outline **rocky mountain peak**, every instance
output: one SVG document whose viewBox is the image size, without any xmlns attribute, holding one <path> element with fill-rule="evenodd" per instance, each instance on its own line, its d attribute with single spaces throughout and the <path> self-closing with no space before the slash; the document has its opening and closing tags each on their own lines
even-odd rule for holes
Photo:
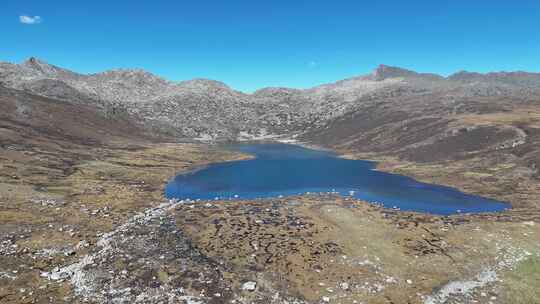
<svg viewBox="0 0 540 304">
<path fill-rule="evenodd" d="M 146 71 L 142 69 L 113 69 L 115 70 L 110 70 L 100 73 L 91 75 L 92 78 L 98 79 L 102 81 L 106 81 L 127 82 L 139 85 L 157 85 L 161 86 L 165 85 L 170 84 L 170 82 L 156 75 Z"/>
<path fill-rule="evenodd" d="M 289 96 L 295 94 L 299 94 L 303 91 L 302 90 L 289 88 L 281 87 L 268 87 L 257 90 L 251 95 L 258 97 L 280 97 Z"/>
<path fill-rule="evenodd" d="M 385 64 L 381 64 L 367 77 L 372 80 L 381 81 L 386 79 L 397 78 L 411 78 L 427 80 L 433 81 L 436 80 L 440 80 L 445 79 L 441 76 L 436 74 L 428 73 L 420 73 L 410 70 L 398 67 L 386 65 Z"/>
<path fill-rule="evenodd" d="M 381 64 L 372 72 L 371 76 L 375 79 L 373 80 L 382 80 L 390 78 L 394 78 L 403 77 L 413 76 L 417 75 L 417 73 L 413 71 L 397 67 Z"/>
<path fill-rule="evenodd" d="M 70 71 L 50 64 L 42 60 L 35 57 L 31 57 L 23 62 L 20 66 L 33 72 L 33 73 L 52 78 L 65 77 L 76 77 L 78 74 Z"/>
<path fill-rule="evenodd" d="M 232 90 L 229 86 L 222 82 L 214 80 L 201 78 L 196 78 L 194 79 L 180 82 L 177 86 L 182 87 L 194 89 L 202 89 L 221 90 L 232 91 Z"/>
<path fill-rule="evenodd" d="M 522 87 L 533 87 L 537 88 L 540 84 L 540 73 L 533 73 L 520 71 L 510 72 L 493 72 L 484 74 L 475 72 L 461 71 L 449 76 L 447 79 L 453 81 L 464 83 L 484 83 L 500 85 L 500 84 L 517 86 Z"/>
<path fill-rule="evenodd" d="M 471 72 L 463 70 L 458 72 L 457 72 L 449 76 L 448 77 L 449 80 L 458 81 L 467 81 L 482 80 L 484 75 L 476 72 Z"/>
<path fill-rule="evenodd" d="M 27 64 L 36 64 L 40 62 L 42 62 L 37 58 L 35 57 L 31 57 L 29 58 L 24 62 Z"/>
<path fill-rule="evenodd" d="M 144 76 L 151 75 L 156 77 L 158 77 L 153 74 L 142 69 L 128 69 L 121 68 L 117 69 L 114 69 L 99 73 L 93 75 L 110 75 L 129 76 Z"/>
<path fill-rule="evenodd" d="M 54 67 L 46 62 L 39 59 L 35 57 L 31 57 L 22 63 L 22 66 L 33 69 L 43 72 L 45 72 L 52 69 Z"/>
</svg>

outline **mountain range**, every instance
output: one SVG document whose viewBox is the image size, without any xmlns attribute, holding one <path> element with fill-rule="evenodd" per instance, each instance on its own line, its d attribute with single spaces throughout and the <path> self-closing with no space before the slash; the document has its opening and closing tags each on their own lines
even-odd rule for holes
<svg viewBox="0 0 540 304">
<path fill-rule="evenodd" d="M 194 139 L 207 141 L 265 139 L 273 138 L 294 139 L 344 151 L 390 155 L 417 162 L 428 162 L 472 157 L 492 151 L 514 151 L 526 147 L 519 157 L 526 167 L 535 171 L 540 155 L 535 138 L 537 132 L 536 109 L 540 100 L 540 74 L 524 72 L 500 72 L 483 74 L 462 71 L 446 77 L 435 74 L 414 72 L 406 69 L 380 64 L 372 73 L 306 89 L 279 88 L 273 87 L 260 89 L 251 94 L 235 91 L 222 82 L 206 79 L 172 82 L 142 70 L 119 69 L 95 74 L 81 74 L 52 65 L 35 58 L 31 58 L 20 64 L 0 63 L 0 89 L 10 89 L 66 103 L 73 107 L 83 107 L 91 109 L 106 120 L 129 122 L 142 135 L 150 137 L 163 136 L 174 139 Z"/>
<path fill-rule="evenodd" d="M 521 100 L 536 99 L 540 96 L 540 74 L 521 72 L 505 72 L 484 74 L 465 72 L 459 72 L 446 78 L 435 74 L 418 73 L 404 69 L 382 65 L 369 74 L 303 90 L 284 88 L 263 88 L 251 94 L 239 92 L 218 81 L 199 79 L 180 82 L 171 82 L 143 70 L 112 70 L 96 74 L 84 75 L 52 65 L 35 58 L 31 58 L 21 64 L 0 63 L 0 85 L 72 103 L 96 106 L 108 115 L 124 115 L 143 125 L 148 130 L 163 132 L 178 137 L 198 138 L 211 140 L 220 139 L 254 138 L 268 135 L 297 136 L 326 126 L 330 122 L 337 118 L 364 110 L 368 105 L 372 111 L 374 105 L 382 106 L 381 101 L 402 98 L 408 99 L 415 98 L 419 99 L 413 107 L 434 107 L 442 111 L 459 113 L 464 106 L 463 102 L 472 98 L 517 98 Z M 430 95 L 435 99 L 430 104 L 420 101 Z"/>
</svg>

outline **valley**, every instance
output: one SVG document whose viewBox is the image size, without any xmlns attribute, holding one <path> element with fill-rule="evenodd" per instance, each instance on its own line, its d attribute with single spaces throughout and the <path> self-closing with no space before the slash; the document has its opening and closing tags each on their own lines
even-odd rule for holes
<svg viewBox="0 0 540 304">
<path fill-rule="evenodd" d="M 539 121 L 540 75 L 525 72 L 480 74 L 461 72 L 447 78 L 380 65 L 372 74 L 310 89 L 265 88 L 250 94 L 234 91 L 223 84 L 203 79 L 174 84 L 143 71 L 112 71 L 94 75 L 76 74 L 33 58 L 22 64 L 0 63 L 0 303 L 426 303 L 535 303 L 538 298 L 540 191 L 537 166 L 540 159 Z M 217 162 L 244 159 L 252 156 L 222 149 L 214 143 L 259 138 L 289 139 L 331 149 L 349 158 L 377 160 L 379 170 L 403 174 L 426 182 L 456 187 L 461 191 L 512 203 L 512 209 L 504 212 L 442 216 L 386 209 L 354 199 L 325 193 L 257 200 L 176 203 L 163 197 L 165 184 L 177 174 Z"/>
</svg>

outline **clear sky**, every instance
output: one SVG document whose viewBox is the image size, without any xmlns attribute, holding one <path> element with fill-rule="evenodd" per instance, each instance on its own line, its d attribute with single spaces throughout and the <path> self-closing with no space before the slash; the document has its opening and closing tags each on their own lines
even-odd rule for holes
<svg viewBox="0 0 540 304">
<path fill-rule="evenodd" d="M 397 0 L 393 1 L 329 0 L 296 1 L 292 0 L 154 0 L 150 1 L 132 0 L 4 0 L 0 6 L 0 61 L 19 62 L 33 55 L 51 63 L 81 72 L 89 73 L 114 68 L 143 68 L 171 80 L 183 80 L 199 77 L 220 80 L 236 89 L 249 91 L 268 86 L 307 87 L 369 72 L 381 63 L 445 75 L 460 70 L 480 71 L 519 70 L 540 71 L 540 1 L 500 0 Z"/>
</svg>

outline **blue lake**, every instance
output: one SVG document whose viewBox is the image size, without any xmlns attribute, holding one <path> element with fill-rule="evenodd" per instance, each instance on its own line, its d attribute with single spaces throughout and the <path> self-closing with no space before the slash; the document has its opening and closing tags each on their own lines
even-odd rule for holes
<svg viewBox="0 0 540 304">
<path fill-rule="evenodd" d="M 272 143 L 268 144 L 237 144 L 228 148 L 254 155 L 255 159 L 217 163 L 196 171 L 179 175 L 169 182 L 165 189 L 166 198 L 212 200 L 217 199 L 252 199 L 295 195 L 309 193 L 336 191 L 345 196 L 351 195 L 356 198 L 371 202 L 376 202 L 390 208 L 396 207 L 402 210 L 414 211 L 446 215 L 460 212 L 470 213 L 501 211 L 511 207 L 507 203 L 464 193 L 452 188 L 419 182 L 409 177 L 374 170 L 375 163 L 370 161 L 342 159 L 330 152 L 309 149 L 295 145 Z"/>
</svg>

